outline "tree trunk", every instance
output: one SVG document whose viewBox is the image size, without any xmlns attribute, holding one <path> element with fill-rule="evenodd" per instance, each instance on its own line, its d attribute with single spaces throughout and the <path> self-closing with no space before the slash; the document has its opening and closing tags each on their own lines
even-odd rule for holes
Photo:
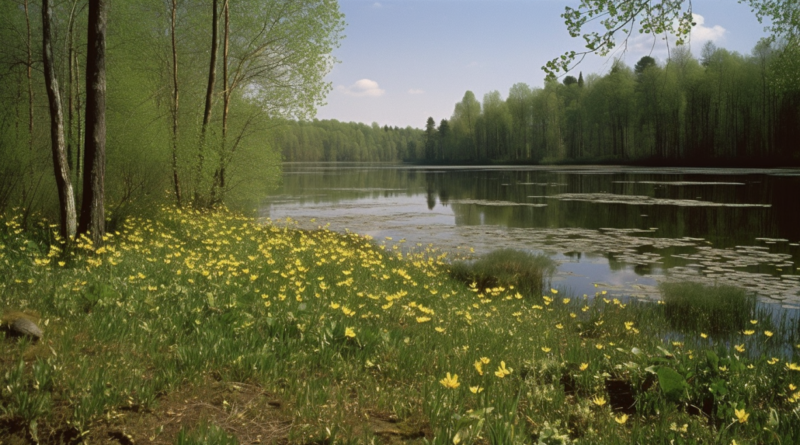
<svg viewBox="0 0 800 445">
<path fill-rule="evenodd" d="M 223 46 L 223 80 L 224 84 L 223 99 L 222 134 L 219 159 L 219 165 L 215 177 L 216 196 L 213 197 L 216 202 L 221 202 L 223 198 L 228 154 L 227 149 L 228 116 L 231 96 L 231 89 L 229 81 L 228 68 L 229 36 L 229 2 L 226 0 L 223 6 L 225 23 Z"/>
<path fill-rule="evenodd" d="M 105 232 L 104 197 L 105 151 L 106 128 L 105 123 L 105 96 L 106 90 L 105 67 L 105 54 L 107 5 L 105 0 L 89 0 L 86 78 L 86 96 L 84 166 L 83 196 L 79 229 L 79 233 L 88 234 L 95 247 L 101 246 Z"/>
<path fill-rule="evenodd" d="M 203 205 L 199 202 L 200 196 L 200 186 L 202 183 L 202 175 L 204 164 L 204 147 L 206 143 L 206 135 L 211 116 L 216 72 L 216 63 L 218 48 L 218 0 L 213 0 L 212 6 L 213 10 L 212 15 L 212 40 L 207 87 L 199 148 L 197 173 L 195 195 L 195 205 Z"/>
<path fill-rule="evenodd" d="M 172 0 L 171 23 L 172 56 L 173 60 L 173 103 L 171 108 L 172 114 L 172 161 L 173 185 L 178 207 L 182 206 L 182 197 L 177 164 L 179 103 L 178 72 L 178 64 L 176 40 L 176 26 L 177 0 Z"/>
<path fill-rule="evenodd" d="M 60 225 L 61 235 L 68 239 L 73 237 L 76 232 L 76 210 L 73 190 L 66 155 L 64 137 L 63 119 L 58 84 L 53 67 L 53 60 L 50 25 L 52 12 L 49 0 L 43 0 L 42 9 L 43 33 L 43 56 L 45 79 L 48 97 L 51 120 L 51 144 L 56 183 L 58 190 L 60 209 Z"/>
<path fill-rule="evenodd" d="M 28 5 L 28 1 L 25 0 L 24 7 L 26 19 L 27 39 L 27 58 L 26 69 L 28 96 L 28 109 L 29 113 L 28 126 L 28 157 L 28 181 L 23 181 L 22 192 L 22 202 L 27 220 L 29 208 L 29 203 L 28 201 L 30 192 L 27 188 L 33 186 L 34 167 L 33 166 L 33 154 L 34 116 L 34 96 L 32 82 L 32 38 Z"/>
<path fill-rule="evenodd" d="M 69 19 L 67 43 L 68 47 L 67 53 L 68 75 L 68 106 L 67 129 L 66 141 L 67 145 L 66 149 L 69 169 L 73 171 L 75 165 L 79 161 L 74 159 L 74 153 L 75 141 L 74 137 L 75 103 L 76 76 L 74 60 L 76 56 L 74 41 L 74 34 L 75 12 L 77 5 L 77 0 L 73 4 Z M 80 177 L 76 177 L 76 182 L 80 181 Z"/>
</svg>

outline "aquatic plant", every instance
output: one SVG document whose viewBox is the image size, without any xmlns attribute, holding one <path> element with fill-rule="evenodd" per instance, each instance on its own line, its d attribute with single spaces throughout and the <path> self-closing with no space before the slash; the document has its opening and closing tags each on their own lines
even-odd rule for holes
<svg viewBox="0 0 800 445">
<path fill-rule="evenodd" d="M 541 296 L 545 281 L 553 275 L 557 264 L 548 256 L 543 254 L 535 254 L 519 250 L 505 248 L 490 252 L 473 261 L 456 261 L 450 267 L 451 276 L 481 290 L 501 286 L 507 287 L 514 286 L 519 292 L 529 295 Z"/>
<path fill-rule="evenodd" d="M 666 282 L 659 286 L 664 304 L 664 313 L 674 328 L 686 331 L 705 332 L 711 334 L 728 334 L 745 328 L 749 320 L 755 318 L 756 304 L 756 295 L 738 287 L 726 285 L 710 285 L 694 282 Z"/>
</svg>

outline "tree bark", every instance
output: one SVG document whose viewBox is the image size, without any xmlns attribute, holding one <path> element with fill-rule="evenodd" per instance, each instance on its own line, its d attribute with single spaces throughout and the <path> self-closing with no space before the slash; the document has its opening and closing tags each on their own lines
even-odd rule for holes
<svg viewBox="0 0 800 445">
<path fill-rule="evenodd" d="M 177 204 L 180 208 L 182 204 L 182 198 L 181 189 L 178 172 L 177 158 L 179 118 L 179 97 L 178 74 L 178 64 L 176 38 L 176 26 L 177 0 L 172 0 L 171 23 L 171 35 L 173 68 L 173 103 L 171 108 L 172 116 L 172 163 L 173 183 Z"/>
<path fill-rule="evenodd" d="M 28 151 L 28 181 L 23 181 L 22 190 L 22 201 L 26 218 L 27 218 L 29 203 L 28 204 L 29 194 L 28 186 L 32 187 L 34 173 L 33 162 L 33 156 L 34 114 L 34 95 L 32 83 L 32 38 L 28 5 L 28 1 L 25 0 L 24 7 L 26 19 L 27 39 L 27 54 L 26 69 L 28 96 Z"/>
<path fill-rule="evenodd" d="M 217 55 L 219 43 L 218 40 L 218 0 L 213 0 L 212 6 L 213 10 L 212 15 L 212 40 L 207 87 L 199 148 L 198 155 L 197 173 L 195 195 L 195 205 L 203 205 L 199 202 L 200 198 L 200 187 L 202 183 L 202 175 L 204 164 L 204 147 L 206 143 L 206 134 L 210 121 L 213 102 L 213 96 L 215 83 Z"/>
<path fill-rule="evenodd" d="M 106 88 L 105 67 L 107 6 L 105 0 L 89 0 L 86 78 L 86 98 L 83 196 L 79 229 L 79 233 L 88 235 L 96 247 L 101 247 L 105 231 L 104 192 L 106 127 L 105 116 L 105 100 Z"/>
<path fill-rule="evenodd" d="M 53 60 L 50 25 L 52 13 L 52 9 L 49 0 L 43 0 L 42 9 L 43 33 L 43 56 L 45 80 L 48 96 L 51 124 L 51 145 L 54 169 L 60 204 L 60 225 L 61 235 L 69 240 L 76 234 L 76 210 L 73 190 L 66 155 L 64 137 L 63 119 L 58 84 L 53 67 Z"/>
<path fill-rule="evenodd" d="M 231 86 L 229 82 L 228 64 L 229 44 L 229 1 L 225 0 L 223 7 L 225 24 L 223 44 L 223 80 L 224 84 L 223 97 L 222 134 L 220 147 L 219 160 L 219 164 L 214 178 L 215 182 L 215 192 L 212 197 L 214 203 L 222 202 L 225 185 L 225 178 L 227 163 L 227 145 L 228 119 L 231 95 Z"/>
<path fill-rule="evenodd" d="M 71 11 L 69 19 L 67 43 L 68 47 L 67 51 L 68 75 L 68 104 L 67 131 L 66 140 L 67 145 L 66 149 L 69 169 L 73 172 L 74 166 L 80 161 L 75 159 L 74 154 L 75 139 L 74 138 L 75 104 L 76 100 L 75 96 L 76 82 L 75 61 L 76 55 L 74 41 L 74 33 L 75 13 L 77 6 L 77 1 L 74 1 Z M 81 180 L 78 175 L 76 182 Z"/>
</svg>

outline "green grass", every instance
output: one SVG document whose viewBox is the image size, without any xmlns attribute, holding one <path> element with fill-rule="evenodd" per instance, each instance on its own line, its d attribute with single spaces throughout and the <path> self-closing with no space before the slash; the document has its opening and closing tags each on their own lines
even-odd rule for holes
<svg viewBox="0 0 800 445">
<path fill-rule="evenodd" d="M 23 230 L 16 215 L 4 215 L 0 229 L 0 306 L 4 316 L 17 311 L 37 319 L 45 334 L 40 342 L 5 337 L 0 342 L 0 436 L 12 443 L 105 443 L 130 437 L 137 443 L 201 443 L 230 437 L 241 443 L 454 443 L 496 444 L 577 443 L 797 443 L 800 439 L 800 361 L 796 324 L 775 325 L 761 314 L 748 321 L 748 329 L 720 338 L 691 330 L 677 336 L 666 314 L 666 304 L 624 302 L 602 294 L 586 299 L 552 291 L 534 300 L 509 284 L 474 286 L 452 277 L 447 255 L 432 248 L 409 251 L 353 234 L 297 230 L 226 213 L 200 213 L 166 208 L 154 219 L 127 219 L 99 250 L 82 241 L 67 249 L 44 223 L 35 230 Z"/>
<path fill-rule="evenodd" d="M 726 285 L 706 285 L 694 282 L 666 282 L 659 286 L 664 304 L 665 314 L 672 326 L 683 331 L 703 332 L 717 335 L 730 333 L 743 330 L 748 327 L 749 321 L 755 318 L 756 310 L 756 296 L 752 293 L 740 288 Z"/>
<path fill-rule="evenodd" d="M 529 295 L 541 296 L 545 281 L 551 277 L 556 268 L 555 262 L 547 256 L 542 254 L 533 254 L 518 250 L 505 248 L 493 251 L 473 261 L 456 261 L 450 267 L 450 273 L 452 277 L 465 283 L 481 289 L 494 288 L 499 286 L 514 287 L 524 294 Z"/>
</svg>

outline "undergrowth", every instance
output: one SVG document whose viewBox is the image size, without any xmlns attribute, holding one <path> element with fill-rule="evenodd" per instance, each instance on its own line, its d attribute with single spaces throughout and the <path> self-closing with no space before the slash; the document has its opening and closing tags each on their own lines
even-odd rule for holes
<svg viewBox="0 0 800 445">
<path fill-rule="evenodd" d="M 82 239 L 67 249 L 46 225 L 37 233 L 21 230 L 18 216 L 6 215 L 0 227 L 0 306 L 5 314 L 17 311 L 35 319 L 45 333 L 41 341 L 5 337 L 0 343 L 0 435 L 24 443 L 100 443 L 129 440 L 138 443 L 201 443 L 216 439 L 242 443 L 466 443 L 487 444 L 583 443 L 592 444 L 667 443 L 796 443 L 800 441 L 800 366 L 795 328 L 777 325 L 758 314 L 742 329 L 721 337 L 709 331 L 674 332 L 666 316 L 666 305 L 621 300 L 608 295 L 576 296 L 550 289 L 539 296 L 530 281 L 453 280 L 449 256 L 429 246 L 410 251 L 354 234 L 296 230 L 288 223 L 262 223 L 227 212 L 204 213 L 166 208 L 154 219 L 127 219 L 98 249 Z"/>
</svg>

